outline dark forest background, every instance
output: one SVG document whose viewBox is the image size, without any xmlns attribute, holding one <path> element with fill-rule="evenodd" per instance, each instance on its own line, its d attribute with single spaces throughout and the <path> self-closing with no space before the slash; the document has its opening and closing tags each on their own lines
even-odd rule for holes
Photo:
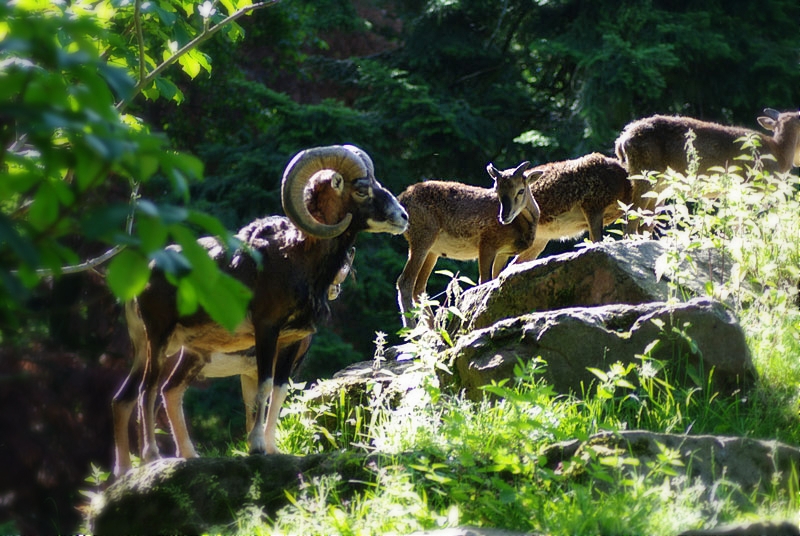
<svg viewBox="0 0 800 536">
<path fill-rule="evenodd" d="M 196 155 L 205 165 L 204 180 L 190 184 L 190 206 L 212 214 L 233 231 L 259 216 L 281 213 L 278 184 L 285 164 L 298 150 L 317 145 L 354 143 L 372 155 L 378 179 L 395 194 L 425 178 L 451 179 L 489 187 L 486 163 L 508 168 L 526 159 L 538 163 L 580 156 L 594 150 L 612 155 L 615 137 L 628 121 L 655 113 L 680 114 L 753 128 L 763 108 L 796 109 L 800 100 L 800 4 L 793 0 L 734 1 L 566 0 L 441 1 L 289 0 L 241 19 L 246 38 L 237 44 L 220 35 L 201 48 L 212 58 L 212 73 L 191 79 L 177 70 L 167 75 L 184 96 L 183 102 L 137 100 L 129 111 L 166 134 L 172 147 Z M 111 464 L 110 398 L 127 371 L 130 350 L 119 304 L 96 272 L 61 277 L 42 286 L 19 312 L 14 332 L 5 332 L 0 350 L 0 451 L 5 469 L 0 473 L 0 527 L 31 533 L 74 532 L 79 524 L 80 489 L 93 464 L 107 469 Z M 324 379 L 350 363 L 372 358 L 376 331 L 387 332 L 390 344 L 401 341 L 394 283 L 407 257 L 402 237 L 371 235 L 359 237 L 354 272 L 334 305 L 332 322 L 318 335 L 297 380 Z M 199 445 L 242 438 L 244 425 L 237 379 L 199 385 L 188 395 L 187 408 Z M 148 182 L 141 193 L 144 198 L 179 203 L 166 180 Z M 439 265 L 477 279 L 474 263 Z M 449 278 L 434 275 L 428 287 L 433 295 L 443 289 Z"/>
</svg>

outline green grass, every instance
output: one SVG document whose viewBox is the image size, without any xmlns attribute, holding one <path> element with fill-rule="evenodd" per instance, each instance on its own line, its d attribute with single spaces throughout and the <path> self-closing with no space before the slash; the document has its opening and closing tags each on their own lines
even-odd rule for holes
<svg viewBox="0 0 800 536">
<path fill-rule="evenodd" d="M 679 475 L 675 453 L 666 452 L 645 471 L 630 460 L 576 459 L 553 468 L 545 464 L 544 449 L 560 441 L 584 439 L 601 430 L 642 429 L 659 432 L 737 435 L 800 444 L 798 405 L 800 381 L 800 316 L 795 299 L 800 271 L 800 201 L 797 178 L 748 172 L 748 183 L 737 170 L 724 170 L 704 181 L 670 174 L 664 196 L 671 200 L 659 214 L 629 214 L 633 217 L 654 217 L 667 252 L 658 269 L 677 282 L 690 275 L 681 272 L 679 261 L 689 260 L 703 247 L 716 247 L 731 264 L 730 278 L 707 289 L 708 294 L 730 305 L 744 329 L 759 376 L 755 388 L 733 397 L 717 395 L 703 379 L 677 378 L 646 353 L 638 363 L 594 371 L 597 380 L 585 397 L 560 395 L 540 378 L 547 364 L 531 355 L 529 364 L 517 366 L 515 378 L 486 388 L 486 398 L 478 403 L 441 389 L 434 369 L 443 363 L 425 335 L 409 332 L 425 379 L 394 406 L 378 384 L 368 389 L 361 404 L 352 404 L 343 396 L 322 405 L 308 403 L 300 386 L 293 391 L 283 413 L 278 438 L 282 451 L 298 455 L 341 450 L 381 454 L 390 462 L 372 468 L 374 481 L 353 493 L 347 483 L 335 478 L 316 479 L 288 497 L 290 503 L 265 524 L 260 512 L 239 512 L 238 534 L 407 534 L 417 530 L 469 525 L 560 535 L 672 535 L 687 529 L 709 527 L 722 523 L 768 520 L 800 522 L 798 489 L 774 489 L 769 493 L 753 494 L 747 501 L 733 500 L 734 488 L 723 484 L 713 490 Z M 243 439 L 228 444 L 227 455 L 237 455 L 247 450 Z M 713 200 L 704 193 L 723 190 L 726 195 Z M 675 284 L 672 300 L 686 299 Z M 382 339 L 378 337 L 376 355 L 382 355 Z M 447 292 L 458 292 L 456 277 Z M 438 319 L 457 311 L 439 310 Z"/>
</svg>

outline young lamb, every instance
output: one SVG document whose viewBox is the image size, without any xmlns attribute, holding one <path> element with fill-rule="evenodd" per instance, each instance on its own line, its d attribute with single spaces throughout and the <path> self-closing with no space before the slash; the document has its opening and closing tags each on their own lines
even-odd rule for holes
<svg viewBox="0 0 800 536">
<path fill-rule="evenodd" d="M 531 194 L 538 204 L 540 211 L 539 225 L 532 245 L 516 257 L 512 263 L 520 263 L 537 258 L 550 240 L 564 240 L 576 237 L 588 230 L 590 240 L 594 242 L 601 240 L 603 227 L 615 221 L 622 213 L 619 203 L 630 203 L 632 187 L 626 171 L 617 160 L 598 153 L 593 153 L 580 158 L 540 165 L 525 173 L 523 177 L 508 176 L 495 182 L 495 189 L 500 200 L 502 213 L 512 215 L 522 203 L 523 195 Z"/>
<path fill-rule="evenodd" d="M 425 291 L 428 280 L 439 257 L 467 260 L 478 259 L 480 284 L 497 276 L 509 258 L 528 248 L 532 243 L 537 230 L 539 210 L 535 200 L 529 195 L 523 196 L 513 217 L 501 219 L 499 201 L 493 189 L 477 187 L 457 182 L 432 180 L 411 185 L 397 197 L 409 214 L 409 226 L 404 234 L 409 246 L 407 261 L 397 281 L 398 301 L 404 327 L 410 325 L 408 314 L 419 297 Z M 513 176 L 521 180 L 530 163 L 524 162 L 513 169 L 500 172 L 490 163 L 486 171 L 496 180 L 511 180 Z"/>
<path fill-rule="evenodd" d="M 690 117 L 657 115 L 633 121 L 625 127 L 615 143 L 616 154 L 632 177 L 642 175 L 649 171 L 663 173 L 669 169 L 686 175 L 688 166 L 687 147 L 687 136 L 690 131 L 694 133 L 693 145 L 699 160 L 698 174 L 707 174 L 710 168 L 717 166 L 725 168 L 737 163 L 736 158 L 747 152 L 742 147 L 743 138 L 754 137 L 760 144 L 759 155 L 768 157 L 760 161 L 764 169 L 773 172 L 788 172 L 793 166 L 800 165 L 800 113 L 794 111 L 781 113 L 769 108 L 764 110 L 765 116 L 757 117 L 760 125 L 774 134 L 770 136 L 750 129 L 702 121 Z M 660 192 L 663 188 L 663 181 L 657 181 L 653 186 L 648 180 L 638 179 L 634 180 L 632 201 L 635 208 L 656 211 L 656 198 L 644 196 L 649 191 Z M 626 232 L 630 234 L 638 232 L 641 223 L 640 219 L 630 219 Z"/>
</svg>

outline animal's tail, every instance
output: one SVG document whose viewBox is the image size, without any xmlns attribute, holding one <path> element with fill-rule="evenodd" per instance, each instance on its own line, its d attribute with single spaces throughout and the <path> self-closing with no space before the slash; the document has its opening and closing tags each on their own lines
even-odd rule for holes
<svg viewBox="0 0 800 536">
<path fill-rule="evenodd" d="M 134 348 L 134 354 L 132 370 L 136 370 L 144 368 L 147 354 L 147 338 L 146 329 L 140 313 L 138 303 L 135 298 L 125 303 L 125 315 L 129 336 Z"/>
</svg>

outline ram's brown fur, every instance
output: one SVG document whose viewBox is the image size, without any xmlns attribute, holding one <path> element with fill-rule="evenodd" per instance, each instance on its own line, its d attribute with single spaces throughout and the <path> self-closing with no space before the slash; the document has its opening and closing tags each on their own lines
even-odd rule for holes
<svg viewBox="0 0 800 536">
<path fill-rule="evenodd" d="M 344 264 L 359 232 L 402 233 L 407 227 L 407 215 L 394 196 L 375 180 L 371 159 L 359 149 L 351 146 L 335 146 L 302 151 L 287 166 L 282 185 L 284 208 L 289 218 L 272 217 L 255 220 L 236 235 L 249 246 L 230 257 L 212 240 L 201 240 L 200 244 L 221 268 L 253 291 L 245 320 L 232 332 L 220 327 L 203 309 L 188 317 L 180 317 L 176 305 L 176 290 L 160 270 L 155 270 L 147 287 L 137 300 L 147 339 L 146 348 L 138 347 L 132 370 L 113 400 L 116 455 L 115 473 L 120 474 L 131 467 L 127 429 L 134 402 L 138 394 L 143 431 L 142 455 L 146 462 L 159 457 L 154 434 L 155 401 L 169 351 L 200 354 L 197 363 L 209 363 L 212 354 L 237 354 L 255 345 L 258 378 L 255 425 L 248 437 L 251 453 L 276 453 L 275 432 L 279 412 L 288 388 L 288 379 L 303 343 L 329 314 L 328 291 Z M 185 428 L 181 413 L 174 416 L 178 427 Z M 323 195 L 329 199 L 326 206 L 313 202 Z M 250 251 L 257 251 L 260 262 L 252 255 Z"/>
</svg>

